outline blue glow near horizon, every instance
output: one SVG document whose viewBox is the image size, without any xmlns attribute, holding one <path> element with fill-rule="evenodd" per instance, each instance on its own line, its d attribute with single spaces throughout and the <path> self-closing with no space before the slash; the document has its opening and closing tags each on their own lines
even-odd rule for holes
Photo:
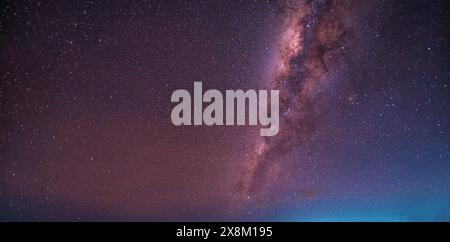
<svg viewBox="0 0 450 242">
<path fill-rule="evenodd" d="M 430 197 L 426 198 L 420 197 L 411 197 L 407 199 L 400 199 L 386 200 L 380 199 L 371 201 L 371 203 L 354 200 L 328 201 L 318 201 L 318 204 L 311 204 L 311 207 L 301 210 L 294 210 L 288 211 L 288 209 L 278 215 L 274 215 L 268 220 L 283 221 L 314 222 L 333 222 L 338 221 L 347 222 L 397 222 L 420 221 L 450 221 L 450 195 L 446 198 L 438 197 Z"/>
</svg>

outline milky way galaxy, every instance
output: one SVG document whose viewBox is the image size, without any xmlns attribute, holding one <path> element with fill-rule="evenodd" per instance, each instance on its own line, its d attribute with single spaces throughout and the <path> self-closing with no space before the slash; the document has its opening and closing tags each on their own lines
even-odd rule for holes
<svg viewBox="0 0 450 242">
<path fill-rule="evenodd" d="M 326 83 L 333 81 L 328 75 L 338 65 L 343 61 L 348 45 L 348 36 L 350 29 L 345 21 L 345 17 L 350 15 L 351 2 L 347 1 L 298 1 L 296 2 L 288 2 L 284 8 L 282 28 L 279 40 L 279 51 L 274 69 L 274 78 L 270 85 L 272 89 L 281 90 L 281 134 L 274 138 L 265 140 L 257 149 L 256 166 L 249 185 L 249 196 L 253 193 L 257 193 L 261 186 L 267 186 L 268 182 L 264 179 L 276 179 L 281 174 L 272 174 L 274 169 L 277 173 L 278 160 L 293 146 L 300 145 L 305 142 L 308 136 L 314 129 L 314 120 L 323 102 L 314 97 L 321 95 L 332 84 Z"/>
<path fill-rule="evenodd" d="M 0 50 L 0 219 L 11 221 L 297 221 L 450 221 L 450 105 L 449 34 L 448 23 L 450 6 L 447 1 L 375 0 L 365 1 L 333 0 L 241 1 L 6 1 L 2 2 Z M 204 90 L 280 90 L 280 132 L 274 137 L 260 137 L 258 126 L 174 126 L 169 118 L 174 105 L 170 100 L 171 94 L 178 89 L 192 90 L 193 82 L 202 82 Z"/>
</svg>

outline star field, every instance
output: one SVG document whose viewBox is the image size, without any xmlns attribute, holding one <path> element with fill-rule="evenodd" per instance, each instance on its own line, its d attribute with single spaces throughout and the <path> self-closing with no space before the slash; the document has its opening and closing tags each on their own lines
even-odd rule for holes
<svg viewBox="0 0 450 242">
<path fill-rule="evenodd" d="M 99 220 L 166 221 L 278 220 L 283 221 L 446 221 L 450 220 L 450 133 L 449 4 L 445 1 L 342 1 L 336 0 L 286 1 L 6 1 L 1 3 L 0 40 L 0 219 L 7 221 L 95 221 Z M 202 81 L 205 89 L 280 89 L 280 134 L 270 138 L 260 138 L 258 126 L 174 126 L 170 120 L 172 92 L 178 89 L 191 90 L 194 81 Z"/>
</svg>

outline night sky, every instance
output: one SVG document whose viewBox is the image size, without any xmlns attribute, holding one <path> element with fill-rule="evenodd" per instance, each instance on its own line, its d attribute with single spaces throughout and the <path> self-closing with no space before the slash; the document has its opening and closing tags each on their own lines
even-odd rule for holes
<svg viewBox="0 0 450 242">
<path fill-rule="evenodd" d="M 258 1 L 1 1 L 0 42 L 0 221 L 322 221 L 450 221 L 450 3 L 446 1 L 373 0 L 369 1 L 320 0 Z M 169 118 L 172 110 L 171 94 L 178 89 L 193 90 L 194 81 L 203 81 L 203 89 L 255 89 L 280 90 L 280 132 L 274 137 L 260 137 L 258 126 L 174 126 Z"/>
</svg>

